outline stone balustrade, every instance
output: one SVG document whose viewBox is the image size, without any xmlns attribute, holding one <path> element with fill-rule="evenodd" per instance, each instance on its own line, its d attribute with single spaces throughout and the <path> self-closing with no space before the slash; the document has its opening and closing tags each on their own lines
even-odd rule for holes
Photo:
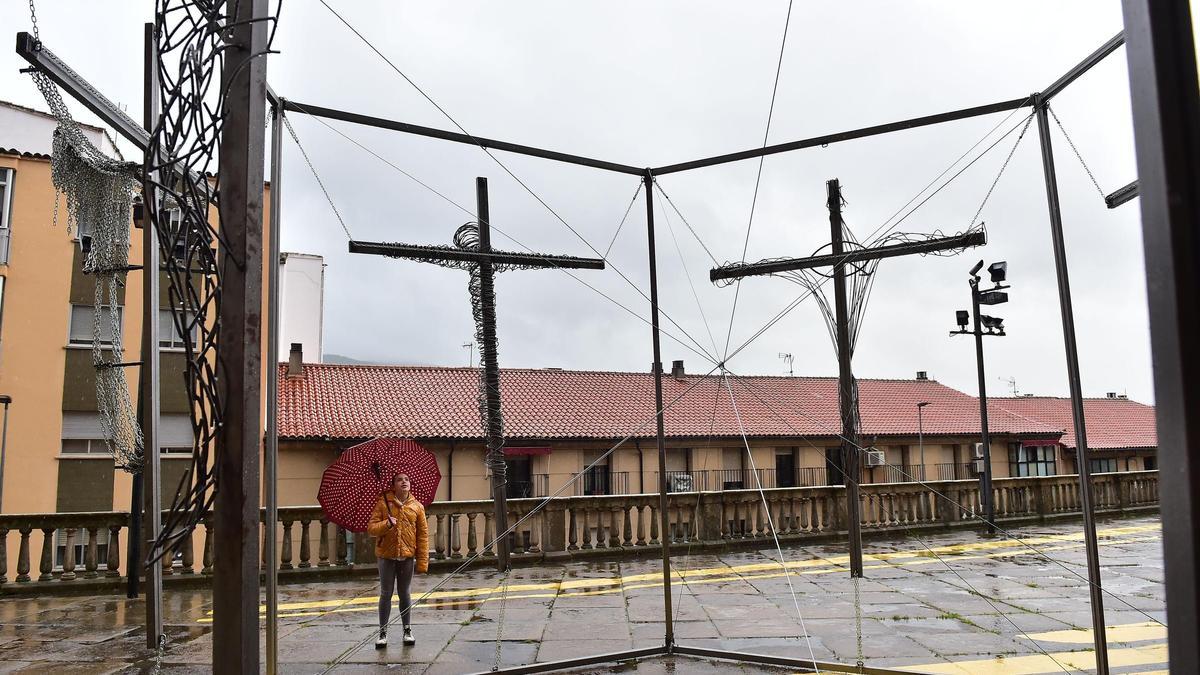
<svg viewBox="0 0 1200 675">
<path fill-rule="evenodd" d="M 845 489 L 835 486 L 707 492 L 668 493 L 664 528 L 657 494 L 509 499 L 510 549 L 516 561 L 565 559 L 599 555 L 633 554 L 659 547 L 664 540 L 675 549 L 763 543 L 776 533 L 782 541 L 845 536 Z M 129 562 L 124 560 L 130 514 L 121 512 L 0 515 L 0 594 L 48 592 L 55 589 L 116 588 L 124 584 Z M 921 483 L 878 483 L 861 485 L 861 522 L 865 533 L 914 528 L 981 525 L 980 483 L 971 479 Z M 319 506 L 281 507 L 275 529 L 281 582 L 311 580 L 322 575 L 374 569 L 370 545 L 351 546 L 352 535 L 326 520 Z M 494 560 L 496 530 L 491 500 L 436 502 L 427 509 L 432 566 L 442 568 Z M 1077 475 L 995 479 L 994 486 L 997 522 L 1076 516 L 1080 511 Z M 1158 471 L 1097 474 L 1093 476 L 1095 510 L 1114 513 L 1158 508 Z M 206 519 L 191 537 L 185 537 L 161 562 L 167 584 L 206 583 L 213 567 L 213 524 Z"/>
</svg>

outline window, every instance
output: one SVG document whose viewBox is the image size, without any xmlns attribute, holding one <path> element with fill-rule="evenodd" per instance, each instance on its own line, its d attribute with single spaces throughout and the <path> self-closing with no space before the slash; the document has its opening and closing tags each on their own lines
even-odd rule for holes
<svg viewBox="0 0 1200 675">
<path fill-rule="evenodd" d="M 1143 459 L 1143 466 L 1144 470 L 1155 470 L 1157 465 L 1156 464 L 1156 457 L 1150 456 L 1144 456 Z"/>
<path fill-rule="evenodd" d="M 71 305 L 71 312 L 69 334 L 69 345 L 91 345 L 93 341 L 95 308 L 88 305 Z M 101 309 L 101 319 L 100 326 L 101 344 L 112 344 L 111 321 L 111 308 L 106 307 Z M 123 325 L 122 308 L 117 306 L 116 310 L 119 325 Z"/>
<path fill-rule="evenodd" d="M 1051 445 L 1035 446 L 1024 446 L 1019 443 L 1012 443 L 1009 447 L 1010 476 L 1017 477 L 1056 475 L 1055 452 L 1055 446 Z"/>
<path fill-rule="evenodd" d="M 182 332 L 178 329 L 172 309 L 159 309 L 159 341 L 160 347 L 168 349 L 183 349 L 185 345 Z M 190 332 L 193 345 L 197 343 L 199 336 L 198 326 L 194 324 L 194 315 L 186 312 L 181 318 L 184 323 L 184 327 Z"/>
<path fill-rule="evenodd" d="M 104 439 L 100 438 L 88 439 L 70 439 L 64 438 L 62 441 L 62 454 L 78 454 L 82 455 L 95 454 L 108 454 L 109 450 L 107 444 Z"/>
<path fill-rule="evenodd" d="M 12 203 L 12 189 L 14 174 L 14 170 L 9 168 L 0 168 L 0 264 L 7 264 L 9 260 L 9 250 Z"/>
<path fill-rule="evenodd" d="M 1097 458 L 1089 459 L 1089 471 L 1092 473 L 1109 473 L 1118 471 L 1117 462 L 1117 458 Z"/>
</svg>

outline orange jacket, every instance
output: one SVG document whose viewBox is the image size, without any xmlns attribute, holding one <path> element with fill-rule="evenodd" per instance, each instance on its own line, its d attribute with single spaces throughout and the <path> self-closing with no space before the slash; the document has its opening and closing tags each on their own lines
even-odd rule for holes
<svg viewBox="0 0 1200 675">
<path fill-rule="evenodd" d="M 424 508 L 418 500 L 410 495 L 407 501 L 402 502 L 392 491 L 388 491 L 377 501 L 366 531 L 377 540 L 375 550 L 376 556 L 380 558 L 398 559 L 415 558 L 416 572 L 423 573 L 428 570 L 428 527 Z M 389 520 L 389 515 L 397 521 L 394 525 Z"/>
</svg>

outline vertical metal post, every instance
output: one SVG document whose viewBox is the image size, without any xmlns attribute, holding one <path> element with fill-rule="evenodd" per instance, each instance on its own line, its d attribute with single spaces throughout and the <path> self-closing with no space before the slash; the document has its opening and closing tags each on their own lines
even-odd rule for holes
<svg viewBox="0 0 1200 675">
<path fill-rule="evenodd" d="M 219 152 L 220 223 L 223 230 L 219 264 L 222 273 L 220 313 L 221 341 L 218 347 L 219 393 L 224 413 L 216 433 L 215 469 L 219 482 L 214 501 L 213 670 L 218 673 L 251 675 L 259 673 L 260 483 L 259 455 L 262 442 L 262 327 L 264 150 L 266 90 L 267 0 L 248 0 L 231 5 L 220 85 L 225 94 L 221 111 L 223 121 Z"/>
<path fill-rule="evenodd" d="M 157 172 L 148 171 L 159 159 L 148 155 L 143 159 L 146 170 L 143 186 L 143 203 L 146 214 L 142 230 L 143 264 L 143 303 L 140 384 L 141 419 L 143 440 L 143 492 L 145 513 L 143 539 L 148 542 L 156 541 L 161 529 L 162 504 L 161 491 L 159 432 L 160 385 L 159 350 L 159 245 L 155 223 L 163 216 L 154 183 L 158 180 Z M 151 133 L 158 122 L 159 112 L 158 69 L 155 23 L 146 23 L 144 27 L 144 127 Z M 153 562 L 146 566 L 146 642 L 149 649 L 157 649 L 163 640 L 162 595 L 162 565 Z M 143 560 L 128 560 L 129 574 L 134 574 Z"/>
<path fill-rule="evenodd" d="M 1047 112 L 1047 103 L 1037 95 L 1034 100 L 1041 148 L 1061 313 L 1074 427 L 1077 449 L 1076 455 L 1083 517 L 1094 640 L 1098 675 L 1106 675 L 1109 671 L 1103 604 L 1102 583 L 1097 542 L 1090 473 L 1077 348 L 1059 199 Z"/>
<path fill-rule="evenodd" d="M 659 527 L 663 568 L 664 614 L 665 633 L 664 638 L 666 648 L 670 653 L 674 648 L 673 617 L 671 587 L 670 534 L 667 504 L 667 488 L 664 419 L 662 385 L 662 367 L 659 320 L 657 269 L 653 200 L 653 175 L 648 167 L 644 175 L 647 225 L 653 356 L 653 370 L 655 386 L 656 424 L 656 439 L 658 454 Z"/>
<path fill-rule="evenodd" d="M 501 420 L 497 414 L 500 409 L 500 380 L 497 351 L 497 331 L 495 309 L 494 276 L 493 263 L 483 260 L 479 265 L 482 345 L 480 345 L 481 362 L 484 372 L 488 452 L 503 452 L 504 439 Z M 504 534 L 508 529 L 506 501 L 507 475 L 493 467 L 491 473 L 491 488 L 494 506 L 495 531 L 498 538 L 495 544 L 498 570 L 504 571 L 509 568 L 509 549 L 510 537 Z M 490 252 L 490 214 L 487 183 L 486 177 L 477 177 L 476 184 L 480 252 Z"/>
<path fill-rule="evenodd" d="M 1200 221 L 1200 100 L 1192 18 L 1188 3 L 1157 0 L 1123 0 L 1144 246 L 1160 458 L 1165 580 L 1170 591 L 1166 597 L 1169 661 L 1173 672 L 1200 672 L 1200 640 L 1196 640 L 1196 628 L 1200 623 L 1200 457 L 1194 451 L 1200 447 L 1200 351 L 1195 348 L 1200 323 L 1200 232 L 1195 225 Z"/>
<path fill-rule="evenodd" d="M 858 443 L 856 385 L 851 369 L 852 351 L 850 342 L 845 262 L 837 262 L 833 270 L 837 351 L 839 366 L 839 403 L 842 425 L 841 461 L 846 491 L 846 510 L 851 578 L 863 577 L 863 567 L 860 512 L 859 483 L 861 478 L 860 448 Z M 832 255 L 840 256 L 844 253 L 841 211 L 842 200 L 839 181 L 833 178 L 827 182 L 827 204 L 830 216 Z"/>
<path fill-rule="evenodd" d="M 279 333 L 281 296 L 279 288 L 282 151 L 283 108 L 281 101 L 272 107 L 271 167 L 268 245 L 268 310 L 266 382 L 267 391 L 264 459 L 265 531 L 266 589 L 266 675 L 275 675 L 278 671 L 278 561 L 275 527 L 278 517 L 278 421 Z"/>
<path fill-rule="evenodd" d="M 982 324 L 980 314 L 980 297 L 978 287 L 979 279 L 973 276 L 969 282 L 972 296 L 973 329 L 975 340 L 980 411 L 983 471 L 980 475 L 981 483 L 980 487 L 981 499 L 985 514 L 986 528 L 988 534 L 996 534 L 995 519 L 992 464 L 988 415 Z"/>
</svg>

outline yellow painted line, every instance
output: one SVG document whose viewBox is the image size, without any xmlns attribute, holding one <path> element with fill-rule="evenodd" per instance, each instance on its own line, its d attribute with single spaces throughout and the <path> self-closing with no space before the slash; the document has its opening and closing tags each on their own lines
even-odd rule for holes
<svg viewBox="0 0 1200 675">
<path fill-rule="evenodd" d="M 1073 533 L 1030 538 L 1019 541 L 1010 539 L 949 545 L 909 551 L 865 555 L 863 560 L 881 563 L 867 566 L 873 568 L 914 566 L 938 562 L 929 551 L 940 555 L 952 555 L 956 561 L 1035 554 L 1027 545 L 1059 543 L 1059 546 L 1040 546 L 1041 551 L 1063 550 L 1082 546 L 1083 533 Z M 570 580 L 529 584 L 509 584 L 509 598 L 533 598 L 585 596 L 619 592 L 623 590 L 661 586 L 661 572 L 652 572 L 621 577 Z M 777 562 L 674 571 L 673 577 L 685 584 L 717 582 L 744 579 L 765 579 L 785 576 Z M 364 611 L 378 604 L 378 596 L 366 596 L 342 600 L 337 599 L 284 603 L 279 604 L 280 616 L 310 616 L 326 612 Z M 427 601 L 417 607 L 453 604 L 439 601 L 462 600 L 480 603 L 495 600 L 499 586 L 441 591 L 429 594 Z M 784 566 L 799 575 L 824 574 L 841 571 L 850 562 L 847 555 L 799 561 L 787 561 Z M 1099 532 L 1101 545 L 1114 545 L 1154 539 L 1158 536 L 1118 538 L 1124 536 L 1160 531 L 1160 524 L 1105 529 Z M 211 623 L 210 611 L 208 617 L 200 619 L 200 623 Z M 985 554 L 966 555 L 978 551 L 993 551 Z M 266 612 L 263 604 L 259 614 Z"/>
<path fill-rule="evenodd" d="M 324 605 L 331 602 L 335 605 L 332 609 L 319 609 L 315 607 L 298 607 L 294 610 L 279 614 L 280 618 L 295 618 L 337 613 L 373 611 L 378 601 L 378 596 L 353 599 L 349 601 L 323 601 L 309 605 Z M 537 599 L 583 597 L 615 593 L 627 590 L 661 587 L 661 575 L 630 575 L 639 578 L 650 576 L 655 580 L 649 583 L 623 583 L 618 587 L 568 593 L 557 593 L 551 592 L 512 594 L 511 589 L 506 599 Z M 727 575 L 682 582 L 689 586 L 740 580 L 755 580 L 787 577 L 788 572 L 776 571 L 771 573 L 743 575 Z M 470 603 L 476 605 L 500 600 L 502 594 L 489 594 L 479 598 L 418 603 L 414 608 L 441 608 Z M 939 560 L 927 557 L 898 562 L 887 561 L 880 564 L 864 566 L 866 570 L 936 564 Z M 956 561 L 1018 555 L 1033 555 L 1027 551 L 1003 551 L 974 556 L 957 557 Z M 791 572 L 796 576 L 819 575 L 843 572 L 842 568 L 828 568 Z M 1154 539 L 1158 537 L 1141 537 L 1128 539 L 1105 541 L 1104 546 Z M 1042 551 L 1066 550 L 1082 547 L 1082 542 L 1053 547 L 1042 547 Z M 212 618 L 201 618 L 199 623 L 211 623 Z M 354 607 L 365 604 L 371 607 Z M 292 603 L 293 606 L 306 603 Z M 773 568 L 780 569 L 778 563 Z M 1085 641 L 1091 643 L 1090 637 Z"/>
<path fill-rule="evenodd" d="M 935 675 L 1034 675 L 1045 673 L 1057 673 L 1063 670 L 1055 660 L 1067 668 L 1086 671 L 1096 669 L 1095 654 L 1091 651 L 1067 651 L 1033 655 L 966 660 L 906 666 L 900 666 L 904 670 Z M 1127 667 L 1166 664 L 1168 655 L 1166 643 L 1147 646 L 1109 650 L 1109 663 L 1111 667 L 1123 668 Z M 1167 673 L 1166 669 L 1153 672 Z"/>
<path fill-rule="evenodd" d="M 1167 639 L 1167 627 L 1153 622 L 1143 622 L 1106 627 L 1106 638 L 1111 642 L 1135 642 L 1151 640 L 1157 640 L 1162 641 Z M 1083 629 L 1073 630 L 1063 630 L 1029 634 L 1031 640 L 1092 645 L 1093 641 L 1091 629 Z"/>
</svg>

